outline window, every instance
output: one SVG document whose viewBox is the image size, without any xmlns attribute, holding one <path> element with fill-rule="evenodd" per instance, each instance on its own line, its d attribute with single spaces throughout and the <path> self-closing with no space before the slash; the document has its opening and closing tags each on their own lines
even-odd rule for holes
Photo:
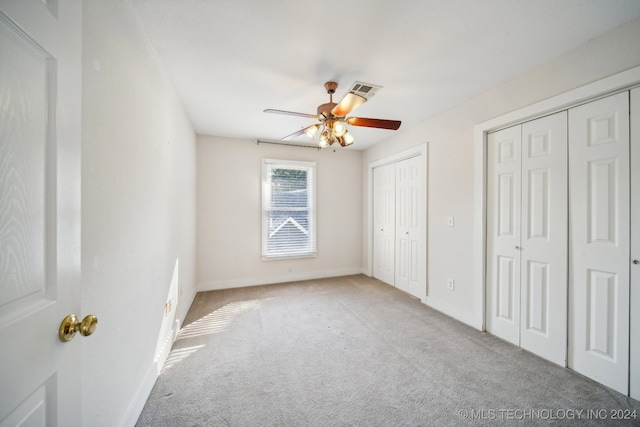
<svg viewBox="0 0 640 427">
<path fill-rule="evenodd" d="M 263 159 L 262 194 L 262 253 L 263 259 L 270 259 L 288 257 L 312 257 L 316 255 L 315 183 L 315 162 L 304 162 Z"/>
</svg>

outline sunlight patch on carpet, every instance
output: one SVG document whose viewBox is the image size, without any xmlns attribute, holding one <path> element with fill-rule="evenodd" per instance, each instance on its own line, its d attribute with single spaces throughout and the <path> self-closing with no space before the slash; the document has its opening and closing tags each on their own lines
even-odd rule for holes
<svg viewBox="0 0 640 427">
<path fill-rule="evenodd" d="M 212 334 L 224 331 L 238 315 L 248 311 L 257 309 L 266 301 L 271 298 L 259 299 L 235 302 L 230 303 L 214 311 L 182 328 L 178 334 L 177 340 Z"/>
<path fill-rule="evenodd" d="M 206 345 L 199 345 L 195 346 L 182 348 L 172 350 L 169 354 L 162 369 L 161 373 L 164 373 L 178 363 L 184 360 Z"/>
</svg>

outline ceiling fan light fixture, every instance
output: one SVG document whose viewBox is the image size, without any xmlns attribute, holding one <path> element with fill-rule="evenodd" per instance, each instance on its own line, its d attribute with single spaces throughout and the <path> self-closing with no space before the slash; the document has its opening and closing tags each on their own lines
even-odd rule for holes
<svg viewBox="0 0 640 427">
<path fill-rule="evenodd" d="M 319 143 L 323 143 L 321 142 L 327 143 L 329 139 L 329 133 L 327 129 L 325 128 L 321 133 L 318 139 Z"/>
<path fill-rule="evenodd" d="M 314 125 L 309 127 L 305 130 L 305 134 L 310 138 L 313 139 L 319 128 L 319 125 Z"/>
<path fill-rule="evenodd" d="M 321 123 L 308 126 L 282 138 L 284 140 L 298 137 L 305 134 L 312 140 L 316 140 L 321 148 L 337 143 L 344 147 L 354 144 L 354 137 L 348 133 L 348 126 L 354 126 L 392 130 L 396 130 L 401 126 L 401 121 L 384 119 L 355 117 L 347 117 L 352 111 L 372 97 L 382 87 L 357 81 L 343 98 L 337 103 L 333 102 L 333 96 L 338 86 L 337 82 L 325 82 L 325 88 L 329 96 L 329 102 L 317 106 L 317 114 L 310 114 L 274 109 L 265 109 L 264 112 L 281 114 L 316 119 Z"/>
<path fill-rule="evenodd" d="M 337 120 L 333 124 L 333 134 L 337 137 L 341 137 L 347 133 L 347 128 L 345 122 Z"/>
<path fill-rule="evenodd" d="M 346 130 L 344 134 L 342 137 L 345 143 L 343 146 L 348 146 L 352 144 L 353 144 L 354 140 L 353 136 L 347 131 Z"/>
</svg>

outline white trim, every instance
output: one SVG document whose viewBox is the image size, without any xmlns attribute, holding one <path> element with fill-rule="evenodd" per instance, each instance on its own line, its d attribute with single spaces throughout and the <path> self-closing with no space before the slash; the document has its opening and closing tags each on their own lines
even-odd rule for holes
<svg viewBox="0 0 640 427">
<path fill-rule="evenodd" d="M 473 324 L 481 325 L 480 329 L 485 331 L 485 281 L 486 213 L 486 133 L 559 111 L 605 96 L 628 89 L 640 83 L 640 66 L 605 78 L 492 119 L 479 124 L 474 127 L 474 164 L 475 168 L 474 185 L 474 208 L 475 216 L 474 220 L 473 251 L 473 276 L 479 281 L 473 287 L 472 300 L 476 302 Z"/>
<path fill-rule="evenodd" d="M 127 410 L 120 426 L 125 427 L 134 427 L 136 424 L 155 384 L 162 368 L 170 352 L 168 351 L 157 360 L 152 360 L 143 379 L 140 384 Z M 182 324 L 187 313 L 184 314 L 184 318 L 181 319 L 177 312 L 177 304 L 176 306 L 176 318 L 173 324 L 173 328 L 171 332 L 171 345 L 167 346 L 170 350 L 175 341 Z M 188 303 L 187 307 L 191 308 L 197 292 L 192 292 L 187 299 Z"/>
<path fill-rule="evenodd" d="M 120 425 L 124 427 L 135 426 L 140 415 L 156 381 L 158 376 L 158 370 L 163 366 L 157 362 L 155 360 L 149 367 L 135 395 L 125 413 L 125 417 Z"/>
<path fill-rule="evenodd" d="M 423 234 L 423 252 L 425 255 L 425 269 L 424 273 L 425 287 L 425 294 L 420 297 L 423 303 L 425 302 L 428 294 L 428 268 L 427 264 L 428 256 L 428 160 L 428 142 L 421 144 L 372 162 L 368 164 L 367 177 L 368 186 L 367 190 L 368 194 L 367 219 L 367 237 L 368 241 L 367 250 L 367 265 L 362 269 L 362 273 L 370 277 L 373 277 L 373 170 L 377 167 L 397 162 L 418 156 L 423 156 L 424 160 L 424 172 L 422 176 L 422 181 L 424 201 L 423 209 L 425 220 Z"/>
<path fill-rule="evenodd" d="M 420 155 L 426 155 L 427 151 L 427 142 L 422 144 L 418 145 L 402 151 L 381 159 L 371 162 L 368 166 L 371 172 L 373 168 L 388 164 L 393 163 Z"/>
</svg>

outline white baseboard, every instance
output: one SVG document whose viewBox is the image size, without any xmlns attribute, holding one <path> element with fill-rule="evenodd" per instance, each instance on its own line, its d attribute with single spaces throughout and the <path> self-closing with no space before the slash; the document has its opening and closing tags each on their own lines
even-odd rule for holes
<svg viewBox="0 0 640 427">
<path fill-rule="evenodd" d="M 483 325 L 478 323 L 477 319 L 470 313 L 450 304 L 450 303 L 431 296 L 427 296 L 426 301 L 426 305 L 444 314 L 479 330 L 483 330 Z"/>
<path fill-rule="evenodd" d="M 361 274 L 363 269 L 359 268 L 349 268 L 333 270 L 327 270 L 295 273 L 291 272 L 276 276 L 269 276 L 253 277 L 240 279 L 213 281 L 198 283 L 196 287 L 198 292 L 245 287 L 306 280 L 318 279 L 351 275 Z"/>
<path fill-rule="evenodd" d="M 136 393 L 136 397 L 132 401 L 127 410 L 124 420 L 121 425 L 123 427 L 135 427 L 137 421 L 144 407 L 158 376 L 158 371 L 162 365 L 154 361 L 149 367 L 145 375 L 141 384 Z"/>
<path fill-rule="evenodd" d="M 153 360 L 148 369 L 130 405 L 127 409 L 124 420 L 121 424 L 122 427 L 134 427 L 137 422 L 161 370 L 170 352 L 170 350 L 177 337 L 177 336 L 185 317 L 195 298 L 196 292 L 194 291 L 188 295 L 189 302 L 184 316 L 179 316 L 179 313 L 176 313 L 176 318 L 173 324 L 173 327 L 170 333 L 171 337 L 171 343 L 165 352 L 164 350 L 157 360 Z"/>
</svg>

